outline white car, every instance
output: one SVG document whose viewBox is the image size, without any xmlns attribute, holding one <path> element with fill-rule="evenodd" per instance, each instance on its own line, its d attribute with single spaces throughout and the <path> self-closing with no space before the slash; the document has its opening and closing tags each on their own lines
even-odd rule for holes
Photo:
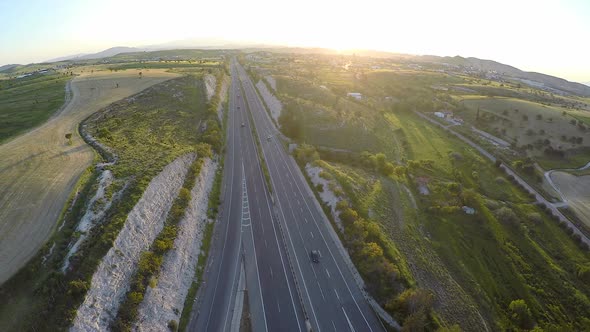
<svg viewBox="0 0 590 332">
<path fill-rule="evenodd" d="M 270 141 L 272 137 L 273 136 L 269 135 L 267 137 L 267 141 Z"/>
</svg>

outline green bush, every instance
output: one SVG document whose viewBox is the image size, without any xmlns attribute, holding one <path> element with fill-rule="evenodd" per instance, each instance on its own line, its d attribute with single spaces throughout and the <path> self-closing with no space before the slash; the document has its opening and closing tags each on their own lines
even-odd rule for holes
<svg viewBox="0 0 590 332">
<path fill-rule="evenodd" d="M 534 322 L 530 311 L 525 301 L 521 299 L 511 301 L 509 306 L 509 310 L 511 314 L 511 318 L 514 324 L 518 327 L 522 329 L 532 329 L 534 326 Z"/>
</svg>

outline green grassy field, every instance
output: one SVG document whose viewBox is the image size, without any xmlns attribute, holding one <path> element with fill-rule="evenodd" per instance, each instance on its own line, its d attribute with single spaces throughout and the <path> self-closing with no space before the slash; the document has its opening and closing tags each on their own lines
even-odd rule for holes
<svg viewBox="0 0 590 332">
<path fill-rule="evenodd" d="M 65 87 L 66 83 L 71 77 L 55 73 L 53 74 L 38 74 L 28 77 L 17 79 L 0 80 L 0 143 L 8 139 L 26 131 L 43 123 L 64 104 L 65 96 Z"/>
<path fill-rule="evenodd" d="M 530 199 L 519 189 L 507 182 L 500 171 L 470 148 L 438 128 L 426 123 L 412 114 L 391 114 L 387 117 L 397 126 L 403 128 L 408 141 L 407 158 L 417 160 L 430 159 L 434 161 L 431 167 L 412 170 L 410 175 L 428 177 L 431 194 L 427 196 L 418 195 L 413 179 L 404 177 L 385 179 L 362 170 L 332 163 L 322 163 L 323 167 L 335 176 L 346 192 L 355 208 L 365 217 L 376 222 L 386 231 L 401 253 L 397 260 L 421 266 L 421 271 L 412 271 L 419 287 L 435 285 L 434 279 L 445 280 L 449 278 L 459 283 L 468 296 L 467 301 L 473 301 L 493 329 L 503 330 L 513 328 L 508 305 L 513 300 L 524 299 L 533 313 L 536 321 L 542 327 L 559 327 L 569 329 L 586 329 L 585 317 L 590 316 L 589 287 L 577 272 L 579 268 L 590 264 L 590 258 L 558 225 L 535 206 L 529 203 Z M 442 321 L 469 327 L 468 314 L 451 310 L 441 313 Z M 476 214 L 472 216 L 448 207 L 467 204 L 476 208 Z M 418 205 L 418 210 L 412 209 L 402 185 L 410 188 Z M 501 219 L 499 210 L 504 207 L 514 212 L 512 219 Z M 460 183 L 460 193 L 449 191 L 448 183 Z M 445 298 L 445 302 L 461 305 L 460 294 L 456 294 L 455 299 Z M 461 153 L 461 160 L 450 158 L 450 151 Z M 472 190 L 478 194 L 471 198 L 463 194 Z M 428 262 L 419 260 L 418 256 L 429 257 Z M 478 177 L 474 180 L 473 171 L 477 171 Z"/>
</svg>

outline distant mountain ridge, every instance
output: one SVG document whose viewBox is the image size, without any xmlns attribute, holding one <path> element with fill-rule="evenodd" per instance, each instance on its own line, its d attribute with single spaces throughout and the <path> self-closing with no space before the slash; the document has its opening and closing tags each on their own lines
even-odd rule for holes
<svg viewBox="0 0 590 332">
<path fill-rule="evenodd" d="M 450 65 L 465 69 L 491 73 L 521 81 L 526 84 L 558 93 L 563 93 L 581 96 L 590 97 L 590 82 L 580 83 L 572 82 L 553 76 L 535 72 L 526 72 L 515 67 L 494 61 L 470 57 L 465 58 L 460 56 L 451 57 L 445 56 L 403 54 L 372 50 L 350 50 L 338 52 L 330 49 L 320 48 L 294 47 L 288 47 L 276 45 L 259 45 L 244 43 L 239 43 L 218 39 L 201 39 L 197 40 L 184 40 L 155 45 L 151 45 L 140 48 L 119 46 L 110 48 L 100 52 L 91 54 L 79 54 L 50 60 L 46 62 L 53 62 L 69 60 L 83 60 L 107 58 L 118 54 L 164 50 L 168 50 L 180 48 L 211 49 L 215 48 L 224 49 L 241 49 L 252 52 L 257 51 L 305 53 L 332 54 L 344 54 L 376 57 L 383 58 L 396 58 L 406 61 Z M 7 65 L 0 67 L 0 71 L 7 71 L 18 65 Z"/>
<path fill-rule="evenodd" d="M 52 59 L 45 62 L 54 62 L 70 60 L 84 60 L 99 59 L 114 56 L 118 54 L 125 53 L 129 53 L 146 51 L 149 49 L 132 47 L 117 46 L 104 50 L 100 52 L 89 54 L 84 53 Z"/>
<path fill-rule="evenodd" d="M 542 87 L 580 96 L 590 97 L 590 86 L 580 83 L 567 81 L 567 80 L 553 76 L 535 72 L 526 72 L 512 66 L 503 64 L 492 60 L 485 60 L 473 57 L 465 58 L 460 56 L 450 57 L 444 57 L 428 55 L 424 56 L 415 56 L 416 61 L 453 65 L 469 69 L 473 69 L 486 72 L 494 72 L 500 75 L 520 80 L 527 84 Z"/>
<path fill-rule="evenodd" d="M 0 66 L 0 72 L 5 72 L 9 73 L 14 68 L 20 66 L 19 64 L 5 64 L 7 65 Z"/>
</svg>

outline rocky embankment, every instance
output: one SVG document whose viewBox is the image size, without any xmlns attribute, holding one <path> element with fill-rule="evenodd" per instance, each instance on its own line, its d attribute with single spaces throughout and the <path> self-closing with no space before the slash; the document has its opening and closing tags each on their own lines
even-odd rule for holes
<svg viewBox="0 0 590 332">
<path fill-rule="evenodd" d="M 84 301 L 80 306 L 70 331 L 106 331 L 116 314 L 120 304 L 128 288 L 133 274 L 136 269 L 141 253 L 149 248 L 153 241 L 162 229 L 168 213 L 183 183 L 188 170 L 195 158 L 195 154 L 188 154 L 178 158 L 164 168 L 160 174 L 153 178 L 140 199 L 129 214 L 111 249 L 107 253 L 93 275 L 90 288 L 87 293 Z"/>
<path fill-rule="evenodd" d="M 191 192 L 191 199 L 184 216 L 179 223 L 178 235 L 174 243 L 174 248 L 164 256 L 164 260 L 156 286 L 147 288 L 144 299 L 139 308 L 138 320 L 134 327 L 135 331 L 168 331 L 168 321 L 179 321 L 188 291 L 192 283 L 200 251 L 203 235 L 207 221 L 208 198 L 213 184 L 217 164 L 209 159 L 205 159 L 199 175 Z"/>
<path fill-rule="evenodd" d="M 226 76 L 224 76 L 220 92 L 220 100 L 217 111 L 218 115 L 219 121 L 223 123 L 223 105 L 227 98 L 227 92 L 229 88 L 230 82 L 229 78 Z"/>
<path fill-rule="evenodd" d="M 214 96 L 216 88 L 216 77 L 210 74 L 206 74 L 205 76 L 204 74 L 203 80 L 205 84 L 205 90 L 207 98 L 209 102 L 213 96 Z"/>
<path fill-rule="evenodd" d="M 305 167 L 306 172 L 315 187 L 316 186 L 321 185 L 323 189 L 319 194 L 320 197 L 325 204 L 328 205 L 331 211 L 334 221 L 340 232 L 343 232 L 344 230 L 339 214 L 337 210 L 337 203 L 344 198 L 337 196 L 332 189 L 332 186 L 339 186 L 336 181 L 331 181 L 322 177 L 321 174 L 323 170 L 320 166 L 313 166 L 309 162 Z M 342 192 L 341 188 L 339 192 Z"/>
<path fill-rule="evenodd" d="M 282 110 L 282 104 L 268 89 L 266 85 L 263 81 L 258 81 L 256 86 L 262 97 L 267 106 L 269 107 L 272 117 L 277 124 Z"/>
<path fill-rule="evenodd" d="M 125 186 L 120 190 L 109 197 L 105 194 L 109 187 L 113 184 L 114 178 L 110 170 L 104 170 L 99 177 L 98 187 L 96 192 L 89 202 L 86 212 L 76 227 L 76 232 L 80 232 L 80 235 L 75 242 L 72 242 L 68 252 L 64 260 L 62 267 L 62 272 L 66 272 L 70 263 L 70 258 L 76 253 L 80 246 L 85 240 L 90 230 L 95 226 L 101 222 L 114 201 L 117 200 L 125 189 Z"/>
</svg>

